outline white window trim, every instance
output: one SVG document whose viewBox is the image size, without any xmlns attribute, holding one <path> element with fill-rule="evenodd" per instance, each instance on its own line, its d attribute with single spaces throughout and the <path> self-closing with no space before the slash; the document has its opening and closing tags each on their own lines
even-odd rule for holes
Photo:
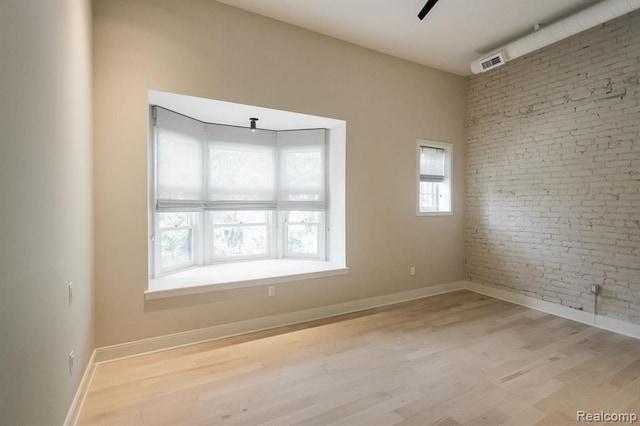
<svg viewBox="0 0 640 426">
<path fill-rule="evenodd" d="M 146 300 L 223 290 L 298 281 L 336 275 L 347 274 L 349 269 L 346 265 L 345 191 L 346 139 L 346 122 L 341 120 L 307 115 L 237 104 L 231 104 L 237 109 L 235 113 L 243 116 L 256 116 L 267 114 L 285 121 L 292 119 L 301 128 L 327 128 L 325 148 L 327 192 L 326 207 L 322 228 L 325 236 L 324 243 L 319 252 L 326 254 L 324 260 L 301 258 L 266 259 L 204 265 L 204 259 L 199 259 L 195 266 L 156 278 L 153 260 L 155 253 L 155 240 L 149 239 L 149 281 L 145 296 Z M 206 103 L 210 110 L 228 111 L 230 103 L 153 91 L 149 91 L 149 105 L 172 104 L 175 100 L 189 104 L 193 98 Z M 155 226 L 155 199 L 156 189 L 149 184 L 149 236 L 158 235 Z M 155 135 L 150 133 L 150 145 L 148 151 L 149 179 L 155 182 Z M 198 211 L 207 206 L 177 205 L 172 207 L 177 211 L 184 209 Z M 153 116 L 149 114 L 149 132 L 155 132 Z M 200 213 L 198 226 L 205 226 L 203 213 Z M 309 205 L 308 208 L 315 209 L 315 205 Z M 204 245 L 204 240 L 196 243 Z M 203 106 L 198 104 L 199 109 Z"/>
<path fill-rule="evenodd" d="M 454 189 L 453 184 L 453 144 L 449 143 L 418 139 L 416 145 L 416 188 L 415 192 L 416 208 L 416 216 L 453 216 L 453 193 Z M 442 183 L 448 183 L 450 190 L 450 207 L 448 211 L 442 211 L 424 212 L 420 210 L 420 161 L 421 147 L 428 147 L 441 148 L 445 150 L 445 178 Z"/>
</svg>

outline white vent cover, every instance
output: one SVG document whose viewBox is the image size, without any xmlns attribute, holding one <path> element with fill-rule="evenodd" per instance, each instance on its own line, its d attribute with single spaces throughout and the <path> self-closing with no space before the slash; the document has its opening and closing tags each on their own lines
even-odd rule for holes
<svg viewBox="0 0 640 426">
<path fill-rule="evenodd" d="M 506 61 L 504 53 L 502 51 L 494 53 L 486 57 L 476 60 L 471 63 L 471 70 L 476 74 L 487 71 L 494 68 L 504 64 Z"/>
</svg>

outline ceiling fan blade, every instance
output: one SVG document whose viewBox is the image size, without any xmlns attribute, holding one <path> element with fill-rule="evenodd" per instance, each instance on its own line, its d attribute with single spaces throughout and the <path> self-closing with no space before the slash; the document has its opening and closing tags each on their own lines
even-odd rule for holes
<svg viewBox="0 0 640 426">
<path fill-rule="evenodd" d="M 423 20 L 424 18 L 438 1 L 439 0 L 429 0 L 418 14 L 418 19 Z"/>
</svg>

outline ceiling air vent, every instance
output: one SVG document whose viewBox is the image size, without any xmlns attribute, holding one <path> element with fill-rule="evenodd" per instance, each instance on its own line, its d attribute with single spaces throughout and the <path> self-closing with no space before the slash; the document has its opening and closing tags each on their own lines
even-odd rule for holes
<svg viewBox="0 0 640 426">
<path fill-rule="evenodd" d="M 487 59 L 481 63 L 481 65 L 483 69 L 483 71 L 485 71 L 492 68 L 496 66 L 502 65 L 504 62 L 502 55 L 500 53 L 498 54 L 493 56 Z"/>
<path fill-rule="evenodd" d="M 507 62 L 507 57 L 504 51 L 502 50 L 492 54 L 473 61 L 471 65 L 472 72 L 476 74 L 481 72 L 485 72 L 492 69 L 502 65 Z"/>
</svg>

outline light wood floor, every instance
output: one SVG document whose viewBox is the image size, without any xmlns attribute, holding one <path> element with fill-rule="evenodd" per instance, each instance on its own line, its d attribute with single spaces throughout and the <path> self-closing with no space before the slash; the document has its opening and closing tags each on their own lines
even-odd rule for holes
<svg viewBox="0 0 640 426">
<path fill-rule="evenodd" d="M 465 291 L 460 291 L 351 315 L 232 338 L 100 365 L 98 366 L 78 424 L 213 425 L 225 424 L 308 425 L 526 425 L 530 424 L 551 425 L 576 424 L 576 411 L 640 413 L 640 341 Z"/>
</svg>

